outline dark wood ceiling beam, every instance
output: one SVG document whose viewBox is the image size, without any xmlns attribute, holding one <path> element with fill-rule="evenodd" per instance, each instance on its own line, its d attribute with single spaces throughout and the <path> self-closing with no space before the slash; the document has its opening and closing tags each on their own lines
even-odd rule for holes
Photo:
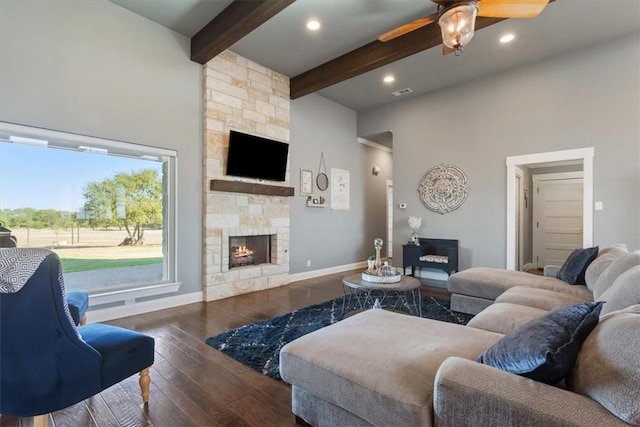
<svg viewBox="0 0 640 427">
<path fill-rule="evenodd" d="M 338 83 L 428 49 L 442 44 L 440 29 L 436 22 L 386 42 L 374 41 L 294 77 L 290 81 L 290 98 L 295 99 Z M 475 30 L 477 31 L 502 21 L 504 18 L 495 18 L 477 17 Z"/>
<path fill-rule="evenodd" d="M 277 14 L 296 0 L 257 0 L 249 1 L 235 0 L 195 35 L 191 38 L 191 60 L 204 64 Z"/>
</svg>

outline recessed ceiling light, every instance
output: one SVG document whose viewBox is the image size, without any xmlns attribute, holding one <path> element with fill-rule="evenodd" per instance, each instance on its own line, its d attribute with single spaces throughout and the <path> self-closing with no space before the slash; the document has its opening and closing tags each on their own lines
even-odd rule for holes
<svg viewBox="0 0 640 427">
<path fill-rule="evenodd" d="M 321 26 L 319 21 L 315 20 L 309 20 L 306 25 L 308 29 L 314 31 L 319 29 L 320 27 Z"/>
<path fill-rule="evenodd" d="M 384 77 L 383 80 L 385 83 L 391 83 L 395 81 L 395 77 L 391 75 L 388 75 Z"/>
<path fill-rule="evenodd" d="M 502 43 L 508 43 L 514 40 L 515 39 L 515 35 L 511 33 L 510 33 L 502 36 L 499 40 Z"/>
</svg>

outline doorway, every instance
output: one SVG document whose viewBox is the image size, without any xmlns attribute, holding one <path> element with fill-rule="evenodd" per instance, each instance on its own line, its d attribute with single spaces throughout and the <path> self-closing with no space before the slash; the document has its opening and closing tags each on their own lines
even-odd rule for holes
<svg viewBox="0 0 640 427">
<path fill-rule="evenodd" d="M 543 268 L 547 265 L 562 265 L 569 255 L 574 249 L 582 247 L 583 234 L 582 226 L 583 172 L 568 172 L 566 173 L 540 174 L 533 176 L 533 255 L 532 260 L 535 268 Z"/>
<path fill-rule="evenodd" d="M 391 261 L 393 257 L 393 180 L 386 180 L 386 192 L 387 232 L 387 258 Z"/>
<path fill-rule="evenodd" d="M 516 240 L 515 245 L 515 251 L 516 269 L 521 272 L 524 261 L 524 253 L 523 249 L 524 243 L 524 210 L 527 208 L 523 206 L 524 192 L 524 174 L 521 168 L 516 168 L 515 173 L 516 173 L 515 177 L 516 181 L 515 189 L 516 193 L 514 197 L 516 202 L 515 217 L 515 223 L 516 229 L 515 236 Z"/>
<path fill-rule="evenodd" d="M 506 162 L 507 169 L 506 220 L 506 268 L 512 270 L 516 269 L 516 197 L 516 168 L 546 165 L 571 164 L 581 164 L 583 172 L 582 229 L 582 247 L 592 247 L 593 237 L 593 167 L 594 147 L 585 148 L 507 157 Z"/>
</svg>

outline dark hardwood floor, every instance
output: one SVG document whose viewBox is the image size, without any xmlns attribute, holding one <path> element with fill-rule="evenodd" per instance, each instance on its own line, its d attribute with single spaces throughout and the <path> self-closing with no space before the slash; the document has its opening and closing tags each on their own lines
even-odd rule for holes
<svg viewBox="0 0 640 427">
<path fill-rule="evenodd" d="M 49 426 L 164 426 L 171 427 L 194 426 L 275 427 L 296 425 L 290 403 L 290 386 L 256 372 L 205 344 L 205 339 L 227 330 L 275 316 L 312 304 L 323 302 L 343 295 L 341 280 L 345 275 L 361 271 L 355 270 L 297 282 L 282 287 L 206 303 L 197 303 L 116 320 L 108 323 L 150 334 L 156 338 L 155 362 L 151 370 L 150 403 L 143 408 L 137 375 L 117 384 L 97 395 L 66 409 L 50 414 Z M 0 417 L 0 426 L 31 426 L 30 420 L 7 417 Z M 423 286 L 423 293 L 443 298 L 450 297 L 445 289 Z"/>
</svg>

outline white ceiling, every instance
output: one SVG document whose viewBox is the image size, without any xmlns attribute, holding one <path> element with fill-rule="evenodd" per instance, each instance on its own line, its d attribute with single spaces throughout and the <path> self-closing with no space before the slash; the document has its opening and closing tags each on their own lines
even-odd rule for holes
<svg viewBox="0 0 640 427">
<path fill-rule="evenodd" d="M 442 55 L 439 47 L 425 51 L 322 90 L 317 93 L 355 110 L 363 110 L 475 79 L 510 68 L 518 67 L 605 41 L 626 36 L 638 37 L 640 33 L 640 0 L 558 0 L 547 6 L 540 16 L 530 19 L 510 19 L 477 32 L 460 57 Z M 374 40 L 379 34 L 413 20 L 435 12 L 435 4 L 426 0 L 298 0 L 269 21 L 232 46 L 231 50 L 271 69 L 292 77 Z M 232 0 L 109 0 L 190 38 L 227 6 Z M 304 25 L 309 18 L 319 19 L 323 27 L 316 33 L 308 32 Z M 517 38 L 509 45 L 499 45 L 498 38 L 506 32 L 514 32 Z M 390 92 L 407 87 L 413 89 L 414 93 L 397 98 Z M 381 82 L 382 76 L 388 73 L 394 74 L 397 80 L 389 86 Z"/>
</svg>

